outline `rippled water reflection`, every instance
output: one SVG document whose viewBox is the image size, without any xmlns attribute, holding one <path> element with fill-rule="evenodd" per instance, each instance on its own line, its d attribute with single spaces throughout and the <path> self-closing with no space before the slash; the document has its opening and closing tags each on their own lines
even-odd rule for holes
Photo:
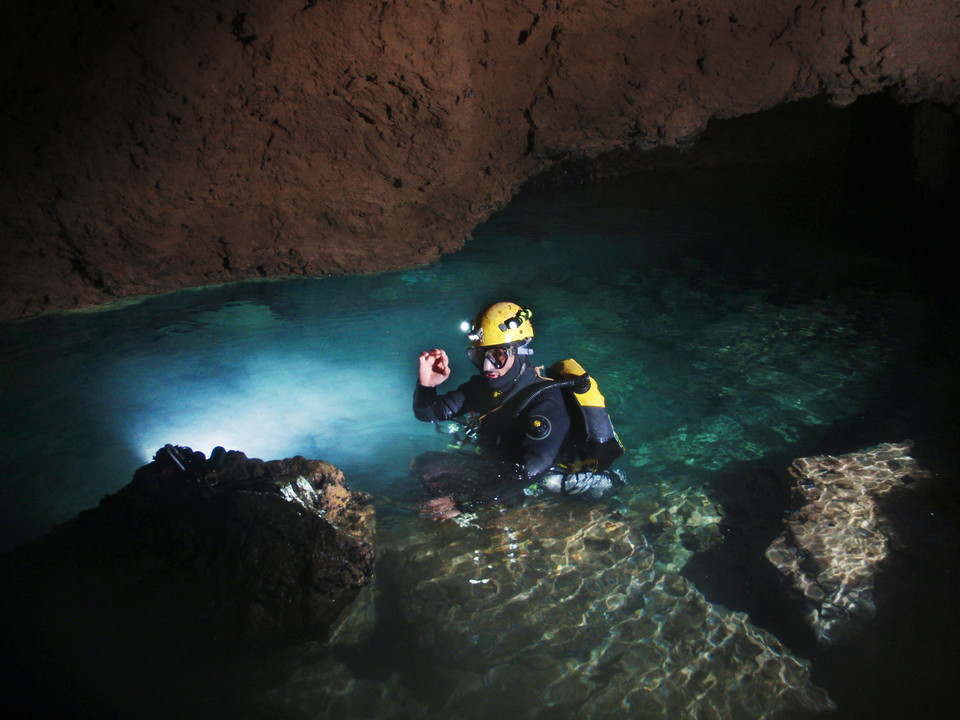
<svg viewBox="0 0 960 720">
<path fill-rule="evenodd" d="M 947 425 L 935 383 L 917 378 L 949 361 L 957 320 L 898 254 L 870 253 L 872 227 L 845 208 L 831 213 L 823 196 L 800 197 L 767 179 L 706 173 L 696 180 L 669 177 L 523 197 L 479 229 L 465 251 L 428 268 L 368 277 L 255 283 L 179 293 L 101 312 L 55 316 L 3 329 L 0 459 L 4 548 L 30 539 L 122 486 L 165 443 L 183 444 L 208 453 L 217 444 L 265 459 L 300 455 L 328 460 L 344 470 L 352 486 L 375 496 L 379 520 L 377 577 L 349 612 L 330 644 L 299 647 L 245 667 L 240 715 L 280 717 L 590 717 L 768 717 L 779 711 L 819 711 L 834 702 L 812 677 L 809 662 L 748 616 L 716 603 L 680 572 L 692 556 L 722 545 L 724 519 L 760 498 L 780 497 L 770 516 L 787 511 L 786 500 L 753 480 L 734 490 L 724 476 L 745 463 L 781 474 L 792 457 L 844 451 L 910 436 L 935 447 Z M 442 448 L 443 438 L 413 419 L 410 406 L 417 352 L 438 345 L 452 351 L 455 383 L 469 374 L 459 322 L 490 301 L 508 298 L 534 309 L 536 360 L 574 356 L 598 379 L 627 452 L 619 464 L 631 484 L 610 503 L 593 506 L 561 501 L 481 516 L 472 527 L 433 524 L 416 517 L 407 466 L 416 453 Z"/>
</svg>

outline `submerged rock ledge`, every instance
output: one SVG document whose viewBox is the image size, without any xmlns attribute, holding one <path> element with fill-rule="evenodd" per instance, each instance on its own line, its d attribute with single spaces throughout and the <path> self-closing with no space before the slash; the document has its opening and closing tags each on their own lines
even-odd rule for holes
<svg viewBox="0 0 960 720">
<path fill-rule="evenodd" d="M 281 687 L 248 700 L 257 717 L 279 717 L 283 704 L 308 696 L 314 717 L 430 717 L 475 718 L 520 716 L 534 720 L 553 718 L 641 718 L 651 720 L 813 718 L 836 707 L 828 692 L 813 680 L 812 665 L 748 617 L 713 602 L 679 573 L 663 571 L 635 516 L 628 518 L 611 504 L 546 500 L 486 516 L 480 522 L 484 529 L 444 522 L 435 535 L 406 536 L 392 548 L 386 538 L 376 583 L 354 605 L 336 630 L 339 652 L 313 647 L 291 649 L 290 665 L 310 670 L 286 674 Z M 385 619 L 405 629 L 405 643 L 386 672 L 357 674 L 352 664 L 381 650 L 374 645 Z M 428 678 L 429 693 L 414 678 Z"/>
<path fill-rule="evenodd" d="M 794 492 L 804 504 L 785 521 L 785 531 L 767 548 L 766 557 L 793 587 L 803 594 L 808 606 L 807 620 L 821 643 L 830 644 L 850 631 L 867 623 L 875 614 L 874 581 L 891 547 L 898 543 L 879 502 L 884 496 L 911 486 L 913 481 L 929 477 L 911 456 L 912 441 L 899 443 L 885 443 L 876 447 L 837 457 L 827 455 L 796 459 L 789 470 L 797 482 Z"/>
</svg>

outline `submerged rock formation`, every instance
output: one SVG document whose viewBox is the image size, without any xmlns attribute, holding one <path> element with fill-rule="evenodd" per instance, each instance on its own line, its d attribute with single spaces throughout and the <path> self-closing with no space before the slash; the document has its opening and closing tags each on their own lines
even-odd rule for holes
<svg viewBox="0 0 960 720">
<path fill-rule="evenodd" d="M 920 0 L 911 3 L 755 0 L 547 3 L 536 0 L 474 2 L 259 0 L 213 0 L 195 8 L 165 1 L 86 0 L 50 5 L 17 0 L 7 12 L 8 33 L 0 53 L 3 155 L 0 319 L 26 317 L 51 309 L 89 306 L 132 295 L 255 277 L 365 272 L 425 263 L 460 248 L 473 227 L 508 200 L 524 181 L 560 160 L 630 148 L 689 147 L 712 118 L 727 119 L 813 96 L 825 96 L 841 107 L 866 94 L 890 91 L 903 103 L 930 102 L 917 128 L 917 156 L 940 161 L 924 180 L 934 191 L 951 172 L 943 144 L 956 137 L 956 119 L 947 111 L 960 97 L 960 14 L 957 0 Z"/>
<path fill-rule="evenodd" d="M 402 536 L 402 546 L 383 552 L 376 583 L 338 627 L 332 653 L 316 648 L 293 648 L 283 686 L 249 699 L 257 717 L 277 716 L 279 704 L 309 707 L 315 716 L 361 717 L 403 716 L 477 718 L 516 716 L 540 719 L 560 717 L 727 718 L 811 717 L 835 707 L 827 692 L 811 680 L 811 666 L 744 615 L 711 602 L 683 576 L 658 569 L 655 550 L 632 521 L 603 504 L 543 501 L 485 518 L 475 526 L 443 523 L 422 534 Z M 401 648 L 383 641 L 385 623 L 404 640 Z M 357 677 L 358 657 L 366 662 L 366 672 Z"/>
<path fill-rule="evenodd" d="M 202 673 L 200 657 L 319 638 L 372 576 L 372 507 L 364 495 L 348 491 L 341 472 L 327 463 L 301 458 L 264 462 L 237 452 L 216 452 L 210 460 L 188 448 L 165 447 L 150 464 L 140 468 L 130 484 L 50 534 L 5 556 L 0 564 L 4 592 L 2 612 L 7 660 L 41 698 L 49 699 L 50 687 L 65 694 L 74 684 L 97 696 L 97 703 L 113 697 L 115 686 L 144 683 L 151 672 L 192 675 Z"/>
<path fill-rule="evenodd" d="M 785 521 L 786 529 L 767 549 L 766 557 L 779 570 L 790 585 L 803 594 L 808 606 L 807 620 L 821 643 L 830 644 L 857 625 L 871 618 L 875 610 L 874 579 L 896 538 L 879 505 L 879 500 L 892 491 L 927 476 L 911 456 L 911 443 L 889 444 L 842 456 L 817 456 L 795 460 L 790 471 L 797 481 L 795 492 L 805 503 Z"/>
</svg>

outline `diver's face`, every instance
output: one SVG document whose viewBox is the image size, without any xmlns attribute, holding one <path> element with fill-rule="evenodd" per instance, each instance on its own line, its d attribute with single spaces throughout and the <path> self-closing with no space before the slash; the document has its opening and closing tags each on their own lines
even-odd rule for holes
<svg viewBox="0 0 960 720">
<path fill-rule="evenodd" d="M 498 368 L 496 366 L 489 357 L 485 357 L 482 369 L 482 374 L 487 378 L 492 380 L 504 376 L 512 367 L 515 361 L 515 356 L 509 355 L 502 367 Z"/>
</svg>

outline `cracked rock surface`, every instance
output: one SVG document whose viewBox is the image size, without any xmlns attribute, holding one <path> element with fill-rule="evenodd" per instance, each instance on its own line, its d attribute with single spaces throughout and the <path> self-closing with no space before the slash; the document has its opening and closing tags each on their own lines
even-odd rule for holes
<svg viewBox="0 0 960 720">
<path fill-rule="evenodd" d="M 90 306 L 136 295 L 257 277 L 362 273 L 427 263 L 461 248 L 473 228 L 509 200 L 525 180 L 563 159 L 594 156 L 616 150 L 688 146 L 713 118 L 733 118 L 803 98 L 825 96 L 838 106 L 887 89 L 905 104 L 926 100 L 954 107 L 960 86 L 960 14 L 957 0 L 919 0 L 914 3 L 681 0 L 677 2 L 547 4 L 531 0 L 450 3 L 286 0 L 210 1 L 195 7 L 162 0 L 40 4 L 16 0 L 7 11 L 9 33 L 1 50 L 3 155 L 0 318 L 13 320 L 53 309 Z"/>
</svg>

